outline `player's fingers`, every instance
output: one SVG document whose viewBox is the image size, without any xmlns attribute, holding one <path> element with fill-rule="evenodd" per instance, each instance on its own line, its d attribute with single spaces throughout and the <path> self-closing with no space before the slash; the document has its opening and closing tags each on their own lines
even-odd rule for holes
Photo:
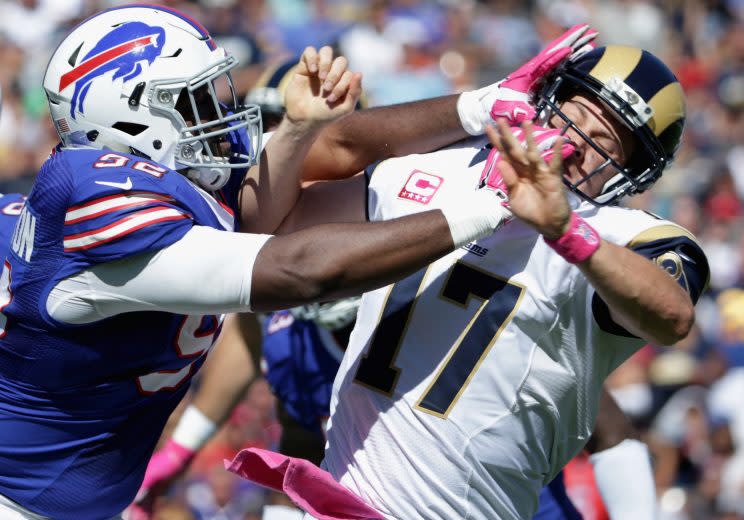
<svg viewBox="0 0 744 520">
<path fill-rule="evenodd" d="M 580 24 L 572 27 L 566 31 L 559 37 L 551 42 L 548 46 L 547 52 L 550 53 L 554 52 L 562 48 L 569 47 L 588 31 L 590 30 L 590 26 L 586 24 Z"/>
<path fill-rule="evenodd" d="M 531 166 L 540 166 L 542 160 L 537 147 L 533 133 L 533 127 L 530 121 L 524 121 L 522 124 L 526 146 L 525 154 L 528 161 Z"/>
<path fill-rule="evenodd" d="M 301 56 L 299 64 L 301 69 L 312 74 L 317 73 L 318 69 L 318 53 L 316 49 L 311 46 L 307 46 L 304 50 Z"/>
<path fill-rule="evenodd" d="M 503 160 L 499 160 L 496 166 L 505 184 L 510 195 L 514 192 L 519 181 L 519 176 L 517 172 L 511 164 Z"/>
<path fill-rule="evenodd" d="M 323 86 L 323 90 L 327 92 L 333 91 L 347 70 L 348 62 L 346 58 L 342 56 L 339 56 L 332 61 L 331 66 L 326 76 Z"/>
<path fill-rule="evenodd" d="M 348 93 L 351 82 L 353 76 L 353 72 L 346 70 L 341 76 L 327 97 L 327 101 L 330 103 L 333 103 L 344 98 Z"/>
<path fill-rule="evenodd" d="M 490 142 L 492 146 L 501 152 L 501 147 L 500 138 L 498 133 L 494 125 L 487 125 L 485 129 L 486 136 L 488 137 Z"/>
<path fill-rule="evenodd" d="M 325 80 L 331 68 L 333 60 L 333 49 L 329 46 L 324 46 L 319 50 L 318 71 L 318 76 L 321 80 Z"/>
<path fill-rule="evenodd" d="M 362 79 L 363 77 L 361 73 L 352 73 L 352 77 L 348 92 L 348 94 L 353 102 L 354 105 L 356 105 L 360 98 L 362 94 Z"/>
<path fill-rule="evenodd" d="M 565 142 L 565 137 L 559 137 L 554 141 L 552 148 L 552 156 L 549 167 L 551 174 L 558 175 L 562 175 L 562 163 L 563 159 L 562 152 L 562 148 Z"/>
<path fill-rule="evenodd" d="M 505 159 L 503 139 L 496 128 L 492 125 L 486 126 L 486 134 L 492 145 L 500 152 L 500 157 L 495 166 L 498 170 L 507 186 L 507 189 L 511 190 L 518 183 L 519 175 L 507 158 Z"/>
<path fill-rule="evenodd" d="M 575 50 L 579 49 L 585 45 L 588 44 L 596 39 L 599 33 L 595 30 L 591 28 L 587 28 L 589 29 L 583 34 L 584 35 L 577 40 L 570 46 Z"/>
<path fill-rule="evenodd" d="M 519 165 L 524 166 L 528 165 L 524 150 L 511 129 L 502 119 L 497 122 L 497 130 L 501 147 L 502 157 L 507 159 L 515 166 Z"/>
</svg>

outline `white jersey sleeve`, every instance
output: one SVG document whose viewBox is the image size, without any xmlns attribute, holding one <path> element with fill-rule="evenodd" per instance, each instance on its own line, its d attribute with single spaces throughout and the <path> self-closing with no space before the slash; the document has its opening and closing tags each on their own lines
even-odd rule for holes
<svg viewBox="0 0 744 520">
<path fill-rule="evenodd" d="M 54 319 L 67 324 L 83 324 L 93 322 L 126 312 L 141 311 L 163 311 L 184 314 L 205 314 L 249 311 L 253 265 L 260 250 L 271 235 L 260 235 L 229 232 L 196 225 L 178 241 L 161 250 L 94 266 L 62 281 L 51 291 L 47 303 L 47 310 Z"/>
</svg>

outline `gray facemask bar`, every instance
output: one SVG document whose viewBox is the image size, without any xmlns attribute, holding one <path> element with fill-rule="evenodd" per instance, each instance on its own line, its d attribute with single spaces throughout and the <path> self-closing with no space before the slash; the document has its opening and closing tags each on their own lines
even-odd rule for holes
<svg viewBox="0 0 744 520">
<path fill-rule="evenodd" d="M 239 64 L 233 56 L 227 56 L 208 66 L 190 78 L 178 80 L 153 81 L 151 93 L 150 106 L 168 113 L 171 117 L 175 117 L 180 126 L 175 159 L 178 168 L 217 168 L 240 169 L 247 168 L 257 163 L 262 137 L 262 130 L 260 108 L 256 105 L 246 106 L 232 114 L 226 116 L 215 91 L 213 81 L 224 74 L 228 82 L 234 105 L 237 111 L 237 99 L 229 71 Z M 205 84 L 217 118 L 188 127 L 183 117 L 176 109 L 172 91 L 185 89 L 196 121 L 202 121 L 194 93 Z M 210 140 L 215 140 L 246 127 L 251 146 L 248 154 L 233 153 L 228 157 L 216 156 L 210 146 Z"/>
<path fill-rule="evenodd" d="M 628 168 L 617 163 L 611 157 L 564 114 L 555 100 L 555 94 L 564 78 L 559 77 L 538 102 L 538 114 L 536 119 L 542 124 L 546 124 L 552 115 L 557 115 L 564 121 L 565 125 L 562 130 L 562 135 L 570 128 L 574 129 L 578 135 L 604 159 L 601 165 L 592 170 L 586 177 L 576 183 L 572 183 L 564 177 L 564 184 L 572 191 L 584 199 L 598 206 L 603 206 L 617 203 L 622 197 L 640 192 L 649 187 L 658 178 L 659 174 L 654 174 L 654 168 L 646 168 L 642 171 L 631 173 Z M 616 174 L 604 184 L 600 194 L 593 198 L 583 193 L 578 187 L 606 168 L 612 168 Z M 594 95 L 601 103 L 612 106 L 613 112 L 619 121 L 634 130 L 634 135 L 638 128 L 638 121 L 627 121 L 628 108 L 624 106 L 625 102 L 619 98 L 616 103 L 609 103 L 600 95 L 599 91 L 589 88 L 589 93 Z M 646 143 L 640 143 L 647 153 L 654 155 Z"/>
<path fill-rule="evenodd" d="M 314 322 L 318 325 L 332 331 L 340 330 L 354 322 L 361 303 L 361 297 L 357 296 L 322 304 L 310 304 L 290 309 L 291 314 L 297 319 Z"/>
</svg>

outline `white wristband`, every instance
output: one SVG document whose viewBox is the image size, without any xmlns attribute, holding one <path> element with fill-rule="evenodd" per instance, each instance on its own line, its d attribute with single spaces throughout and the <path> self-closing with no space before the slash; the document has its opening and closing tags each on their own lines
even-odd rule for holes
<svg viewBox="0 0 744 520">
<path fill-rule="evenodd" d="M 490 116 L 490 108 L 496 100 L 499 94 L 499 83 L 495 83 L 477 90 L 464 92 L 459 97 L 457 103 L 457 111 L 463 128 L 471 135 L 475 136 L 484 134 L 486 126 L 490 124 L 492 120 Z"/>
<path fill-rule="evenodd" d="M 442 212 L 447 220 L 455 247 L 458 248 L 474 240 L 490 235 L 504 224 L 512 215 L 510 211 L 502 205 L 502 201 L 495 192 L 489 189 L 481 189 L 473 192 L 473 196 L 465 200 L 461 200 L 457 206 L 442 208 Z"/>
<path fill-rule="evenodd" d="M 193 405 L 189 405 L 184 412 L 177 425 L 172 436 L 172 440 L 184 447 L 197 452 L 213 435 L 217 429 L 217 424 L 206 416 L 197 408 Z"/>
<path fill-rule="evenodd" d="M 262 520 L 302 520 L 304 516 L 304 512 L 300 509 L 284 505 L 277 505 L 268 504 L 263 507 Z"/>
<path fill-rule="evenodd" d="M 656 499 L 654 481 L 649 452 L 646 444 L 634 439 L 625 439 L 620 443 L 608 449 L 594 453 L 589 457 L 593 467 L 597 485 L 610 517 L 614 520 L 653 520 L 656 516 Z"/>
</svg>

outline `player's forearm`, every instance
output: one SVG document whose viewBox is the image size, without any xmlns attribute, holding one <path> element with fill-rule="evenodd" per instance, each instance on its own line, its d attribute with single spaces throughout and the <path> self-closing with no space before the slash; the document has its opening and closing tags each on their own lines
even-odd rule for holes
<svg viewBox="0 0 744 520">
<path fill-rule="evenodd" d="M 305 158 L 312 145 L 322 128 L 321 123 L 294 123 L 285 118 L 263 150 L 258 165 L 252 167 L 246 176 L 240 193 L 241 231 L 253 233 L 273 233 L 296 203 L 300 193 L 301 186 L 300 182 Z"/>
<path fill-rule="evenodd" d="M 251 288 L 251 308 L 255 311 L 275 310 L 314 301 L 330 300 L 358 294 L 381 287 L 402 278 L 452 250 L 454 246 L 447 221 L 440 211 L 432 211 L 384 222 L 360 224 L 333 224 L 318 226 L 294 233 L 274 237 L 267 242 L 259 253 L 254 266 Z"/>
<path fill-rule="evenodd" d="M 270 310 L 290 307 L 310 302 L 331 300 L 363 293 L 401 279 L 460 246 L 493 233 L 512 214 L 503 207 L 497 195 L 489 190 L 473 191 L 465 200 L 456 200 L 452 206 L 381 222 L 357 224 L 351 223 L 321 225 L 269 239 L 258 252 L 252 271 L 250 305 L 252 310 Z"/>
<path fill-rule="evenodd" d="M 627 415 L 622 411 L 617 403 L 605 386 L 603 386 L 599 404 L 597 418 L 594 429 L 590 438 L 585 447 L 589 453 L 595 453 L 607 450 L 619 444 L 626 439 L 638 439 L 638 433 Z"/>
<path fill-rule="evenodd" d="M 649 342 L 661 345 L 672 345 L 687 335 L 694 321 L 694 308 L 688 294 L 667 273 L 647 259 L 629 250 L 603 240 L 598 250 L 586 260 L 577 264 L 597 292 L 608 306 L 614 321 L 635 335 Z"/>
<path fill-rule="evenodd" d="M 254 343 L 261 343 L 260 333 L 256 332 L 247 336 L 240 325 L 237 315 L 229 315 L 225 320 L 219 339 L 209 355 L 202 372 L 201 384 L 192 402 L 201 412 L 218 426 L 222 425 L 227 419 L 235 406 L 243 396 L 256 374 L 254 362 L 251 351 Z M 249 319 L 256 321 L 255 315 L 249 315 Z M 254 329 L 259 329 L 257 323 Z"/>
<path fill-rule="evenodd" d="M 324 180 L 344 178 L 354 175 L 376 161 L 416 153 L 423 153 L 437 149 L 464 138 L 468 135 L 463 128 L 456 107 L 458 95 L 435 98 L 354 112 L 334 122 L 324 129 L 308 155 L 303 174 L 303 180 Z"/>
</svg>

